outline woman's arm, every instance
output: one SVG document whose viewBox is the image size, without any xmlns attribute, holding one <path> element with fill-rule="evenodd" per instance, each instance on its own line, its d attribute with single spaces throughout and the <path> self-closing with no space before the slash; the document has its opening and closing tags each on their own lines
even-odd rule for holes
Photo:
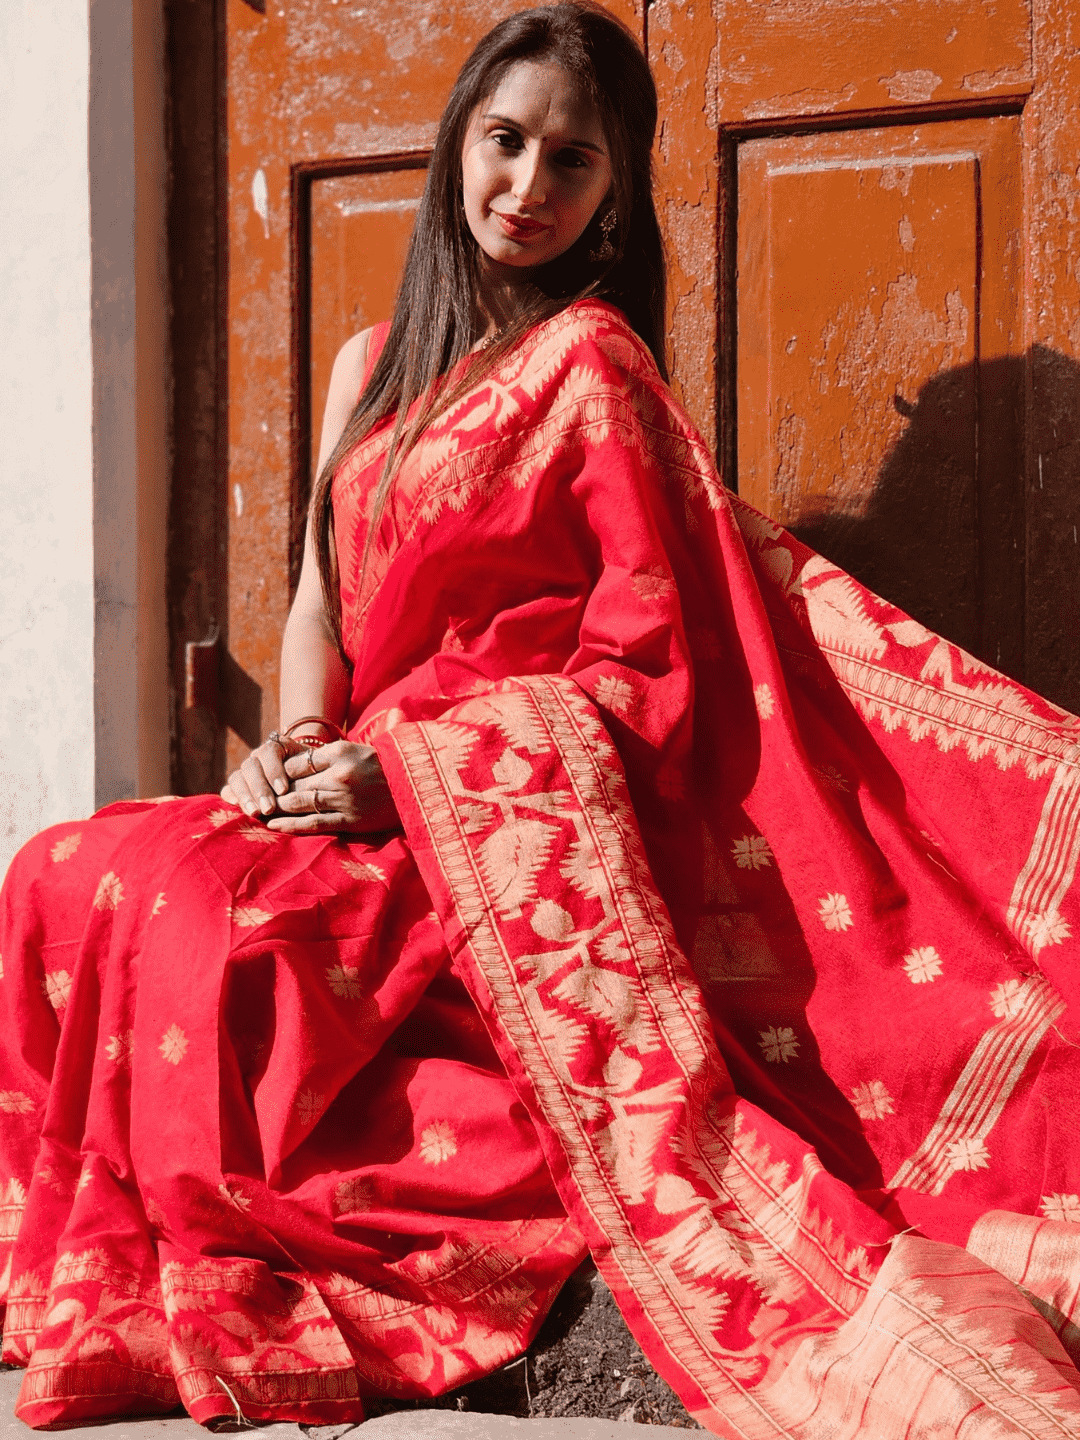
<svg viewBox="0 0 1080 1440">
<path fill-rule="evenodd" d="M 301 576 L 285 630 L 282 645 L 279 698 L 282 730 L 303 715 L 322 715 L 340 725 L 345 717 L 349 691 L 348 670 L 337 648 L 326 613 L 309 521 L 307 528 Z M 320 474 L 340 438 L 356 404 L 366 366 L 371 330 L 366 330 L 346 342 L 335 359 L 324 412 L 317 469 Z"/>
<path fill-rule="evenodd" d="M 323 598 L 309 522 L 299 583 L 286 625 L 282 645 L 280 680 L 280 713 L 282 730 L 304 715 L 321 715 L 339 725 L 345 719 L 349 693 L 349 671 L 334 641 Z M 338 442 L 356 404 L 368 356 L 370 329 L 348 340 L 335 358 L 323 419 L 317 474 L 321 471 Z M 284 767 L 285 755 L 280 745 L 267 742 L 250 754 L 222 791 L 223 798 L 235 801 L 250 814 L 271 814 L 277 809 L 277 797 L 289 791 L 290 781 Z M 323 734 L 316 726 L 311 733 Z"/>
</svg>

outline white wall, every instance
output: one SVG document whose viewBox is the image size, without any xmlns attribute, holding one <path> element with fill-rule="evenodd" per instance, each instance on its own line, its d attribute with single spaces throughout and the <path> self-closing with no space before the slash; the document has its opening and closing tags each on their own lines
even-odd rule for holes
<svg viewBox="0 0 1080 1440">
<path fill-rule="evenodd" d="M 0 173 L 5 201 L 0 233 L 0 599 L 0 869 L 23 840 L 44 824 L 94 808 L 92 469 L 92 410 L 89 199 L 87 177 L 88 23 L 86 0 L 6 0 L 0 8 Z"/>
<path fill-rule="evenodd" d="M 3 0 L 0 12 L 0 403 L 0 873 L 21 842 L 47 823 L 87 814 L 112 798 L 166 789 L 168 752 L 164 620 L 164 540 L 166 480 L 166 298 L 164 286 L 164 159 L 160 0 L 75 0 Z M 96 189 L 91 223 L 91 173 Z"/>
</svg>

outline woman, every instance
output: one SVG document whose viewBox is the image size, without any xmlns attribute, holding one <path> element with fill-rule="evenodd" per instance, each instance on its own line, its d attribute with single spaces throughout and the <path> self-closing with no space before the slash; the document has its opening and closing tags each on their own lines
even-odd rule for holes
<svg viewBox="0 0 1080 1440">
<path fill-rule="evenodd" d="M 334 371 L 303 576 L 284 645 L 282 716 L 297 723 L 234 772 L 221 798 L 121 805 L 33 840 L 12 868 L 3 896 L 2 1126 L 6 1270 L 5 1358 L 27 1366 L 17 1413 L 37 1427 L 184 1404 L 198 1420 L 357 1420 L 366 1395 L 431 1396 L 506 1362 L 526 1346 L 561 1283 L 590 1249 L 648 1356 L 700 1421 L 723 1436 L 1069 1436 L 1080 1430 L 1080 1376 L 1072 1363 L 1080 1150 L 1071 1108 L 1080 1042 L 1071 954 L 1080 835 L 1079 724 L 916 625 L 723 492 L 704 447 L 662 380 L 662 265 L 648 180 L 656 101 L 641 53 L 611 17 L 580 2 L 522 13 L 496 27 L 467 62 L 443 118 L 394 321 L 346 346 Z"/>
</svg>

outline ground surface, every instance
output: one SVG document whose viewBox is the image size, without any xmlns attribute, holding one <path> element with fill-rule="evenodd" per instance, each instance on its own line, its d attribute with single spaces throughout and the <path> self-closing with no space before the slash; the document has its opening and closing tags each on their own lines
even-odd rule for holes
<svg viewBox="0 0 1080 1440">
<path fill-rule="evenodd" d="M 607 1286 L 588 1261 L 568 1281 L 527 1355 L 492 1375 L 432 1401 L 416 1402 L 426 1407 L 526 1417 L 599 1417 L 642 1424 L 700 1430 L 666 1383 L 657 1375 L 632 1337 Z M 368 1406 L 372 1415 L 399 1408 L 400 1402 L 374 1402 Z"/>
<path fill-rule="evenodd" d="M 491 1376 L 435 1400 L 403 1406 L 389 1402 L 368 1402 L 370 1418 L 355 1437 L 360 1440 L 471 1440 L 633 1440 L 654 1425 L 699 1430 L 668 1386 L 658 1377 L 631 1336 L 609 1291 L 590 1263 L 580 1268 L 566 1285 L 527 1355 Z M 197 1440 L 208 1433 L 184 1414 L 161 1418 L 122 1421 L 93 1427 L 94 1440 Z M 0 1440 L 24 1439 L 31 1433 L 13 1415 L 22 1372 L 16 1370 L 0 1373 Z M 315 1427 L 282 1424 L 259 1428 L 259 1440 L 339 1440 L 357 1429 L 351 1425 Z"/>
</svg>

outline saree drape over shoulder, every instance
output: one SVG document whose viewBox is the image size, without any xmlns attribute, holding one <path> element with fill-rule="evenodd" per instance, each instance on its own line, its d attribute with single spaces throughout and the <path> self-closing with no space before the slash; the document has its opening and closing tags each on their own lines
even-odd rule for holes
<svg viewBox="0 0 1080 1440">
<path fill-rule="evenodd" d="M 489 1371 L 522 1351 L 566 1276 L 590 1250 L 648 1357 L 702 1423 L 723 1437 L 960 1438 L 1080 1436 L 1080 1031 L 1075 874 L 1080 850 L 1080 723 L 932 634 L 722 490 L 708 453 L 617 310 L 591 300 L 542 325 L 431 427 L 407 459 L 363 565 L 370 502 L 388 440 L 385 426 L 355 449 L 334 480 L 346 652 L 354 665 L 349 735 L 377 745 L 404 829 L 376 840 L 280 836 L 211 797 L 119 806 L 37 837 L 14 863 L 3 893 L 0 998 L 0 1231 L 6 1248 L 4 1358 L 27 1366 L 17 1413 L 34 1427 L 185 1404 L 200 1422 L 233 1416 L 326 1423 L 362 1417 L 364 1395 L 430 1396 Z"/>
</svg>

